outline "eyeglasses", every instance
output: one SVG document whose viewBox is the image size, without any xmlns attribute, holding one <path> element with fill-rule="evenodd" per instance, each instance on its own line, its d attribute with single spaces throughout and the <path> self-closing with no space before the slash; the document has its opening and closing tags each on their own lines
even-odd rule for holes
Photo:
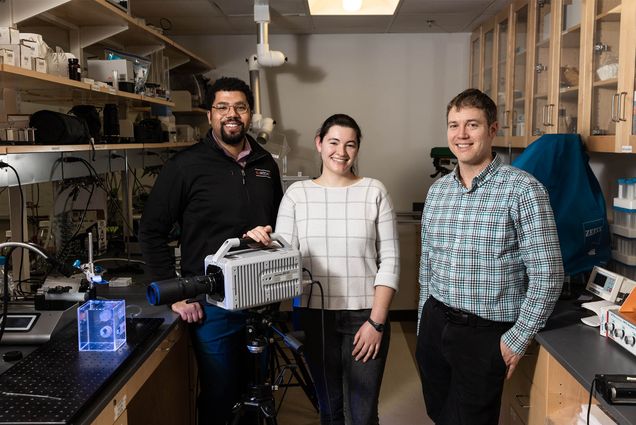
<svg viewBox="0 0 636 425">
<path fill-rule="evenodd" d="M 236 113 L 241 115 L 247 113 L 249 110 L 249 106 L 244 104 L 228 105 L 230 104 L 220 104 L 216 105 L 212 105 L 211 108 L 216 110 L 222 115 L 227 115 L 232 107 Z"/>
</svg>

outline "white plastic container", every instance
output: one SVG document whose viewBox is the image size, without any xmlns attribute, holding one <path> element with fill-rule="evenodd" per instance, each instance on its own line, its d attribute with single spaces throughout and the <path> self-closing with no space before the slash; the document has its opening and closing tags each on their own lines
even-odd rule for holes
<svg viewBox="0 0 636 425">
<path fill-rule="evenodd" d="M 614 234 L 612 237 L 612 258 L 624 264 L 632 266 L 636 266 L 636 238 L 629 238 Z"/>
<path fill-rule="evenodd" d="M 632 200 L 636 199 L 636 178 L 622 178 L 618 180 L 618 198 L 621 199 Z"/>
<path fill-rule="evenodd" d="M 630 229 L 636 230 L 636 210 L 630 210 L 614 207 L 614 224 L 623 227 Z"/>
</svg>

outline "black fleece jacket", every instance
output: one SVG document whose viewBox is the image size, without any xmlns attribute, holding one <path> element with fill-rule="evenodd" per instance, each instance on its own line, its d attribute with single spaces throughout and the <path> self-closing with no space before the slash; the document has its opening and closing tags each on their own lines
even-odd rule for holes
<svg viewBox="0 0 636 425">
<path fill-rule="evenodd" d="M 175 277 L 172 249 L 168 247 L 169 234 L 175 223 L 180 225 L 181 267 L 183 276 L 204 275 L 204 260 L 207 255 L 214 254 L 223 242 L 229 238 L 240 237 L 248 230 L 258 225 L 275 225 L 278 207 L 282 196 L 282 188 L 278 167 L 270 154 L 247 135 L 252 151 L 246 158 L 247 164 L 243 169 L 236 161 L 226 155 L 213 139 L 210 130 L 204 140 L 174 155 L 164 166 L 145 205 L 139 228 L 139 239 L 143 257 L 147 265 L 147 269 L 154 281 Z"/>
</svg>

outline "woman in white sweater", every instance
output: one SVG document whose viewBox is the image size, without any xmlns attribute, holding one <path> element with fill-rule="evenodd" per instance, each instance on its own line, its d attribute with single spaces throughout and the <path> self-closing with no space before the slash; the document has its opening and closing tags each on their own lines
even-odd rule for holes
<svg viewBox="0 0 636 425">
<path fill-rule="evenodd" d="M 333 425 L 345 424 L 345 413 L 350 416 L 352 425 L 378 425 L 378 399 L 390 338 L 388 310 L 399 281 L 399 250 L 395 214 L 391 200 L 383 184 L 375 179 L 357 176 L 353 168 L 360 147 L 361 131 L 354 119 L 344 114 L 335 114 L 325 121 L 315 139 L 316 148 L 322 158 L 322 173 L 317 179 L 294 183 L 286 192 L 280 204 L 275 231 L 300 250 L 304 266 L 321 285 L 324 295 L 315 284 L 306 289 L 302 297 L 300 312 L 301 323 L 306 334 L 305 356 L 314 379 L 320 407 L 321 423 Z M 264 243 L 269 243 L 270 226 L 254 228 L 247 236 Z"/>
</svg>

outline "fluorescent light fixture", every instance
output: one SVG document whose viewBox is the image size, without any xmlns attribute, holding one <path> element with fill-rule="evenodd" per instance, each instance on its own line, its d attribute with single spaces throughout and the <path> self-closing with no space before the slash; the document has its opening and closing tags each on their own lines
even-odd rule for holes
<svg viewBox="0 0 636 425">
<path fill-rule="evenodd" d="M 308 3 L 311 15 L 393 15 L 400 0 L 308 0 Z M 350 3 L 361 4 L 357 10 L 349 8 Z"/>
<path fill-rule="evenodd" d="M 354 12 L 360 10 L 362 6 L 362 0 L 342 0 L 342 7 L 345 11 L 350 12 Z"/>
</svg>

